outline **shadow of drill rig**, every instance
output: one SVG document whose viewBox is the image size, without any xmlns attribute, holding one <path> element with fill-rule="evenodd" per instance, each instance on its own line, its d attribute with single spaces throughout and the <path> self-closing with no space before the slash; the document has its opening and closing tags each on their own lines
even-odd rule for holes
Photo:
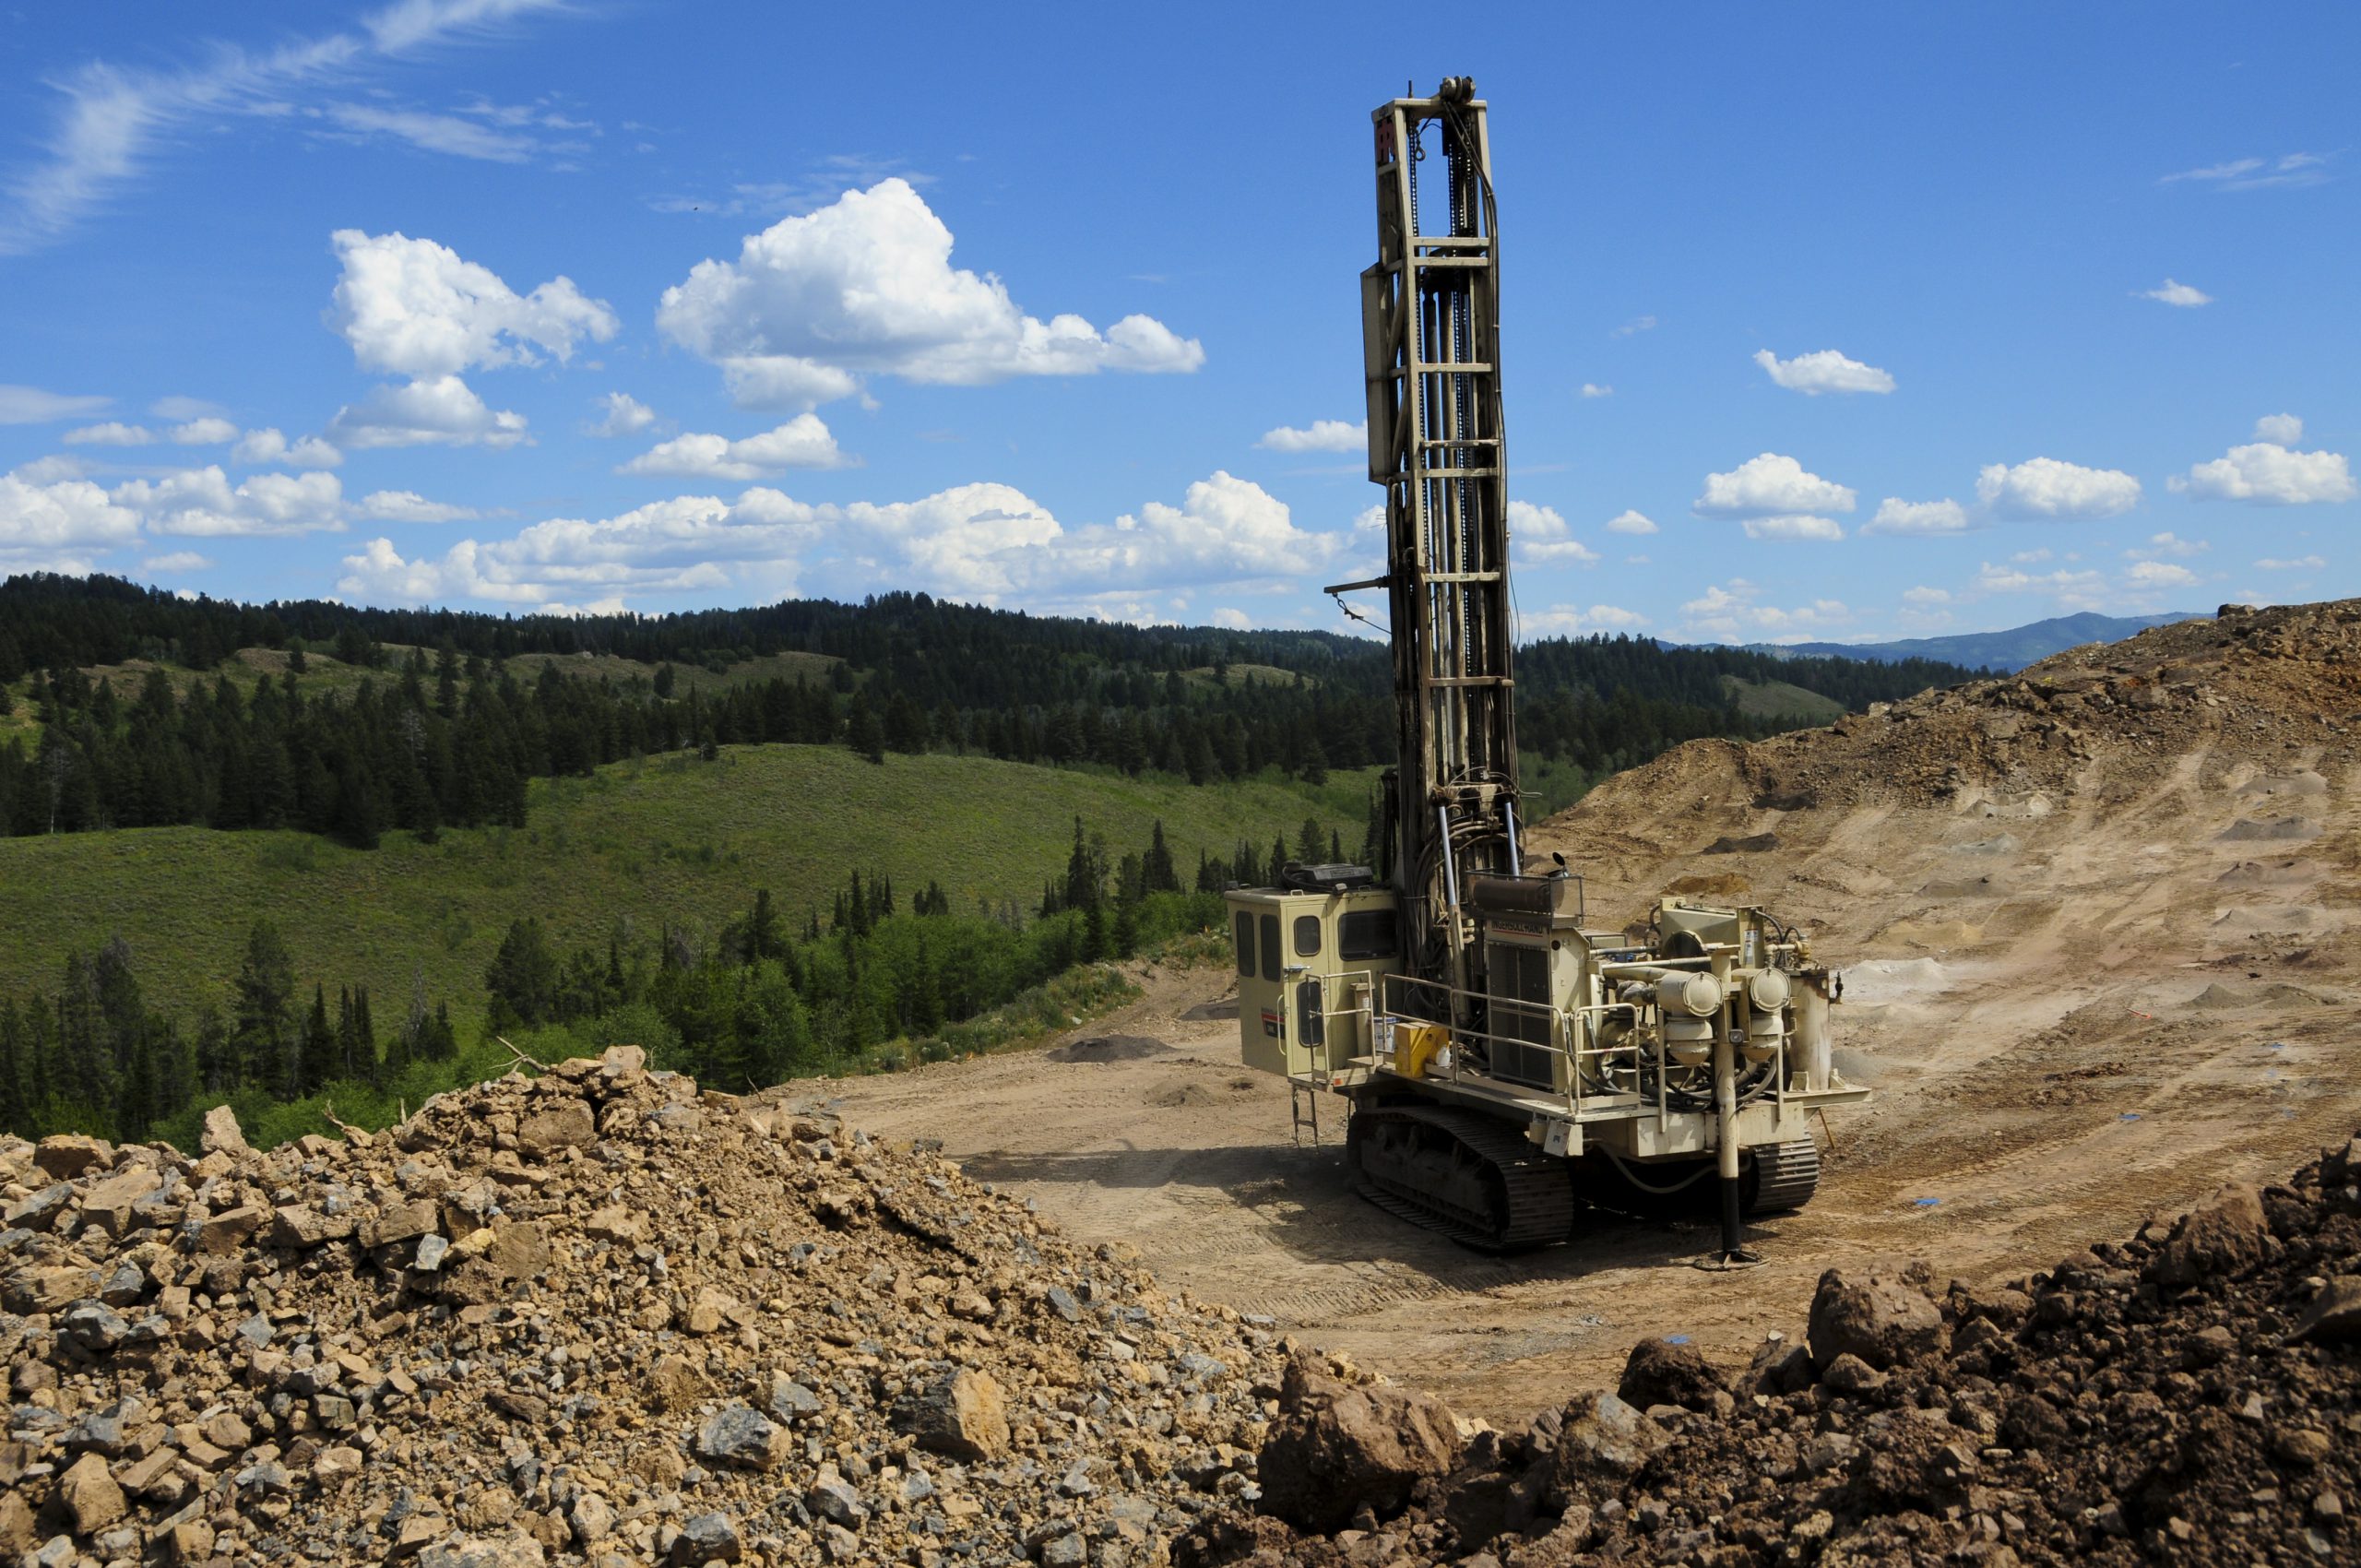
<svg viewBox="0 0 2361 1568">
<path fill-rule="evenodd" d="M 1133 1147 L 1076 1153 L 1010 1153 L 980 1150 L 959 1160 L 969 1178 L 995 1182 L 1137 1190 L 1177 1187 L 1220 1194 L 1237 1207 L 1240 1224 L 1254 1226 L 1298 1262 L 1342 1266 L 1378 1265 L 1410 1270 L 1448 1289 L 1477 1289 L 1533 1281 L 1574 1281 L 1603 1271 L 1681 1265 L 1715 1246 L 1719 1231 L 1706 1217 L 1647 1218 L 1579 1204 L 1565 1242 L 1506 1255 L 1473 1251 L 1382 1211 L 1356 1194 L 1340 1145 L 1309 1147 L 1251 1144 L 1187 1148 Z M 1778 1225 L 1749 1222 L 1750 1237 L 1775 1240 Z"/>
</svg>

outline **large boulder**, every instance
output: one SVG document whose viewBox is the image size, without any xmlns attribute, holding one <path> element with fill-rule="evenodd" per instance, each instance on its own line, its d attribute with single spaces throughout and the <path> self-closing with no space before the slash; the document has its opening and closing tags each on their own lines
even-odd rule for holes
<svg viewBox="0 0 2361 1568">
<path fill-rule="evenodd" d="M 1328 1533 L 1345 1526 L 1364 1506 L 1382 1518 L 1401 1511 L 1421 1479 L 1445 1478 L 1461 1459 L 1461 1441 L 1454 1414 L 1440 1400 L 1422 1393 L 1382 1385 L 1348 1386 L 1323 1374 L 1305 1358 L 1297 1358 L 1283 1377 L 1280 1418 L 1271 1426 L 1256 1467 L 1264 1510 L 1303 1530 Z"/>
<path fill-rule="evenodd" d="M 226 1153 L 232 1156 L 243 1156 L 252 1152 L 234 1111 L 226 1104 L 209 1109 L 204 1115 L 199 1140 L 200 1151 L 204 1154 Z"/>
<path fill-rule="evenodd" d="M 1668 1441 L 1669 1434 L 1650 1417 L 1616 1394 L 1598 1392 L 1576 1396 L 1562 1410 L 1555 1443 L 1553 1493 L 1577 1500 L 1589 1494 L 1594 1481 L 1619 1482 L 1635 1472 Z"/>
<path fill-rule="evenodd" d="M 1903 1277 L 1876 1272 L 1857 1279 L 1833 1267 L 1821 1275 L 1810 1311 L 1808 1336 L 1812 1364 L 1823 1372 L 1841 1356 L 1853 1355 L 1873 1369 L 1890 1369 L 1940 1353 L 1948 1347 L 1949 1331 L 1936 1304 L 1921 1290 Z"/>
<path fill-rule="evenodd" d="M 897 1402 L 891 1415 L 896 1428 L 913 1436 L 920 1446 L 958 1459 L 989 1459 L 1006 1448 L 1012 1437 L 1001 1385 L 987 1373 L 964 1369 L 924 1386 Z M 774 1384 L 774 1400 L 783 1393 Z M 790 1383 L 788 1389 L 801 1390 Z"/>
<path fill-rule="evenodd" d="M 2230 1183 L 2177 1221 L 2165 1244 L 2149 1261 L 2145 1273 L 2155 1284 L 2188 1287 L 2212 1277 L 2236 1277 L 2261 1264 L 2267 1253 L 2270 1232 L 2260 1190 L 2250 1183 Z"/>
<path fill-rule="evenodd" d="M 1727 1387 L 1723 1378 L 1695 1345 L 1652 1338 L 1634 1344 L 1616 1392 L 1620 1399 L 1641 1411 L 1658 1405 L 1677 1406 L 1698 1411 L 1711 1411 Z"/>
<path fill-rule="evenodd" d="M 785 1431 L 759 1412 L 743 1404 L 730 1404 L 706 1420 L 697 1436 L 696 1452 L 708 1463 L 734 1468 L 761 1471 L 775 1469 L 784 1456 L 787 1440 Z"/>
<path fill-rule="evenodd" d="M 2289 1341 L 2350 1342 L 2361 1340 L 2361 1277 L 2348 1276 L 2333 1277 L 2299 1317 L 2287 1336 Z"/>
</svg>

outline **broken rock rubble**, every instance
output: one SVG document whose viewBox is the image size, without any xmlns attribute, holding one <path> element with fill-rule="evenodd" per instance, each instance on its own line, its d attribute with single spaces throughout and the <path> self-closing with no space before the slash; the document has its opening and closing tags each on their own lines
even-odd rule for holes
<svg viewBox="0 0 2361 1568">
<path fill-rule="evenodd" d="M 1163 1294 L 1123 1246 L 1078 1249 L 1044 1218 L 931 1154 L 888 1148 L 825 1111 L 712 1095 L 622 1049 L 438 1098 L 391 1132 L 253 1150 L 226 1110 L 207 1117 L 200 1156 L 85 1139 L 0 1140 L 0 1322 L 13 1402 L 0 1463 L 0 1563 L 408 1561 L 427 1565 L 1062 1562 L 1096 1568 L 1147 1568 L 1211 1512 L 1256 1492 L 1255 1467 L 1287 1348 L 1264 1325 Z"/>
<path fill-rule="evenodd" d="M 1894 1565 L 1948 1563 L 2282 1563 L 2361 1562 L 2350 1513 L 2361 1480 L 2361 1137 L 2272 1187 L 2227 1186 L 2174 1222 L 2066 1258 L 2051 1270 L 1996 1289 L 1942 1286 L 1922 1264 L 1898 1273 L 1829 1270 L 1812 1301 L 1808 1348 L 1773 1336 L 1743 1372 L 1712 1368 L 1692 1348 L 1651 1341 L 1634 1349 L 1619 1394 L 1584 1393 L 1513 1432 L 1476 1431 L 1456 1465 L 1392 1466 L 1396 1431 L 1384 1423 L 1323 1423 L 1327 1403 L 1316 1379 L 1293 1377 L 1260 1460 L 1261 1508 L 1231 1510 L 1184 1538 L 1175 1555 L 1184 1568 L 1465 1563 L 1497 1568 L 1622 1563 Z"/>
</svg>

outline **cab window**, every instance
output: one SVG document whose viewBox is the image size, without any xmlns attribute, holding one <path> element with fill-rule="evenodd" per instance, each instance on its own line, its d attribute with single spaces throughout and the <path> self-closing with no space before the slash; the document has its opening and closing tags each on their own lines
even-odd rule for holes
<svg viewBox="0 0 2361 1568">
<path fill-rule="evenodd" d="M 1264 980 L 1276 981 L 1282 978 L 1283 964 L 1278 917 L 1274 914 L 1265 914 L 1259 917 L 1262 977 Z"/>
<path fill-rule="evenodd" d="M 1296 917 L 1293 925 L 1293 944 L 1295 955 L 1299 957 L 1308 958 L 1316 956 L 1321 953 L 1323 944 L 1322 921 L 1318 915 L 1306 914 Z"/>
<path fill-rule="evenodd" d="M 1235 916 L 1236 961 L 1238 973 L 1242 976 L 1252 976 L 1256 968 L 1255 938 L 1252 915 L 1242 911 Z"/>
<path fill-rule="evenodd" d="M 1397 953 L 1399 944 L 1395 911 L 1391 909 L 1372 909 L 1347 913 L 1341 919 L 1339 933 L 1339 954 L 1345 961 L 1353 961 L 1392 956 Z"/>
</svg>

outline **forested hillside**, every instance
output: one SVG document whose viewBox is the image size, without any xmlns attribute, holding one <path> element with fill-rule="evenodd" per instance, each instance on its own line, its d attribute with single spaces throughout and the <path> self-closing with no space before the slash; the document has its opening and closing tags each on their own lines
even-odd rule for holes
<svg viewBox="0 0 2361 1568">
<path fill-rule="evenodd" d="M 838 743 L 865 757 L 931 752 L 1169 776 L 1200 785 L 1276 772 L 1316 783 L 1329 770 L 1388 763 L 1394 729 L 1387 656 L 1379 645 L 1318 633 L 1143 627 L 1031 616 L 894 594 L 856 605 L 799 600 L 747 611 L 572 618 L 363 610 L 318 601 L 253 606 L 172 596 L 114 579 L 19 576 L 0 585 L 0 823 L 14 836 L 131 826 L 298 827 L 369 849 L 393 827 L 432 837 L 445 826 L 522 823 L 528 778 L 575 776 L 627 757 L 747 743 Z M 1759 736 L 1818 718 L 1741 704 L 1724 676 L 1762 690 L 1791 685 L 1853 707 L 1966 677 L 1955 667 L 1664 647 L 1647 638 L 1599 637 L 1542 641 L 1519 652 L 1521 743 L 1557 765 L 1560 794 L 1703 734 Z"/>
</svg>

